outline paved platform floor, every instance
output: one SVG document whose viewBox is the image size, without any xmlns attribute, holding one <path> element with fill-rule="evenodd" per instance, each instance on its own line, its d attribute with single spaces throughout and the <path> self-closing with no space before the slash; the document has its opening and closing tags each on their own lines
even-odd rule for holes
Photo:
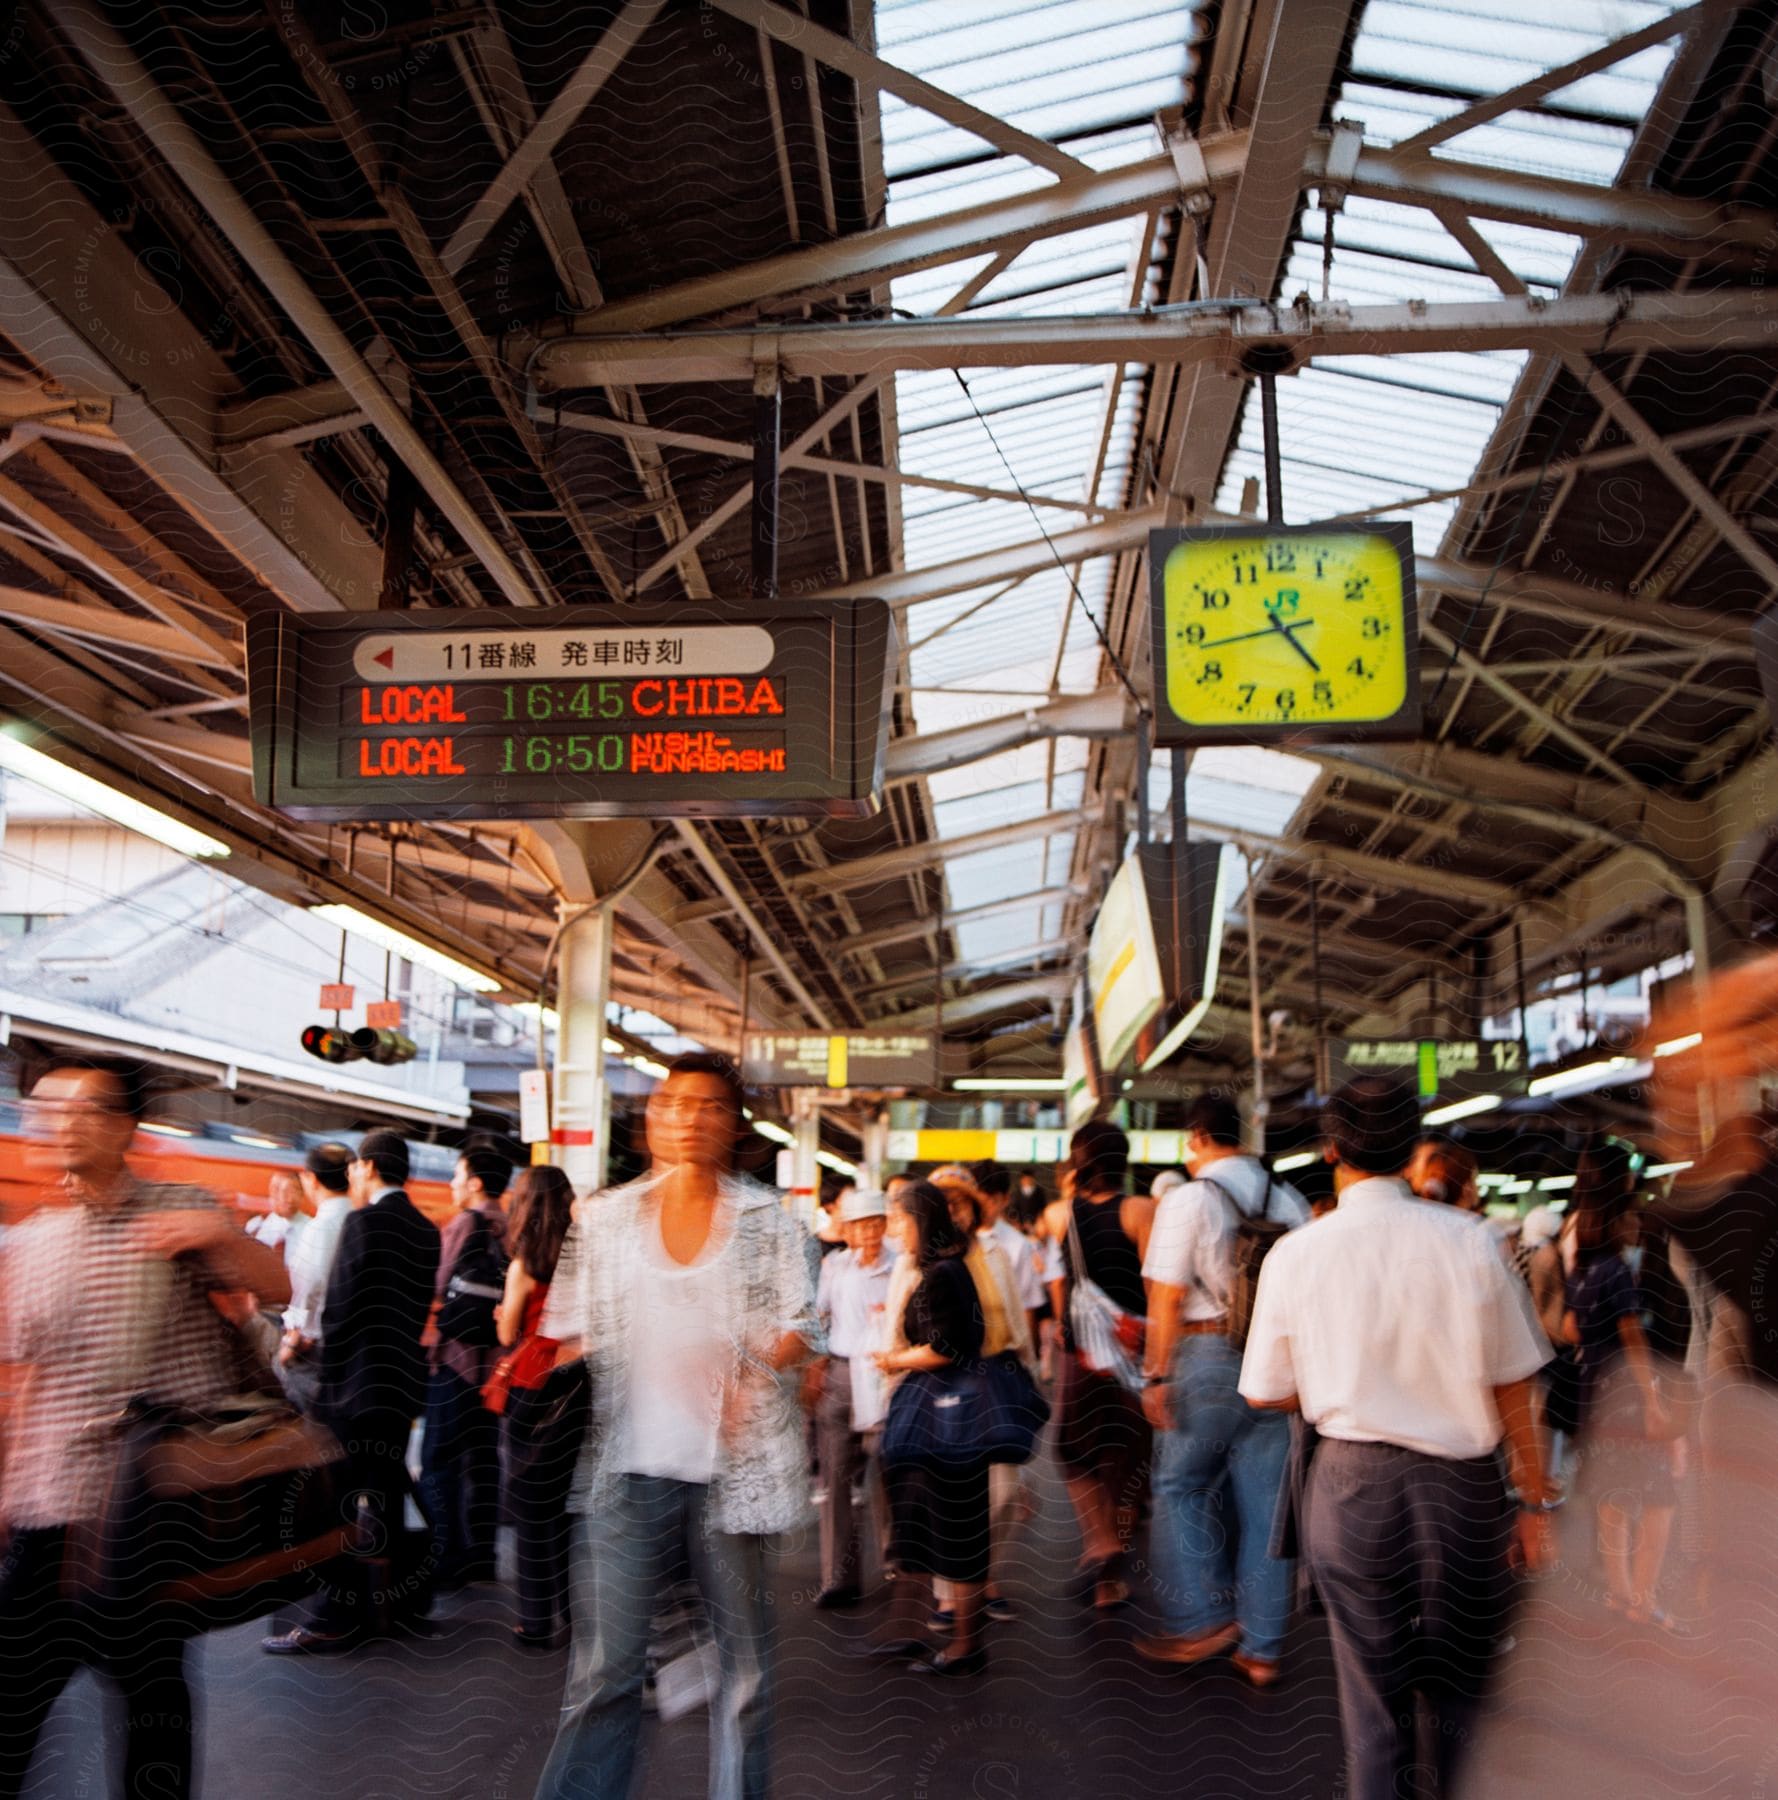
<svg viewBox="0 0 1778 1800">
<path fill-rule="evenodd" d="M 1009 1591 L 1022 1612 L 1017 1623 L 993 1627 L 986 1675 L 939 1682 L 848 1656 L 882 1615 L 880 1601 L 846 1614 L 814 1613 L 814 1531 L 791 1545 L 780 1568 L 780 1698 L 773 1800 L 1107 1800 L 1151 1794 L 1194 1800 L 1315 1800 L 1337 1791 L 1339 1742 L 1326 1638 L 1314 1622 L 1297 1626 L 1286 1681 L 1260 1696 L 1224 1663 L 1160 1673 L 1139 1662 L 1129 1647 L 1135 1616 L 1096 1617 L 1079 1593 L 1073 1567 L 1079 1544 L 1059 1481 L 1044 1467 L 1033 1471 L 1038 1502 Z M 259 1652 L 259 1627 L 210 1637 L 193 1657 L 202 1706 L 200 1795 L 210 1800 L 529 1800 L 552 1737 L 566 1654 L 525 1653 L 512 1646 L 510 1594 L 487 1585 L 439 1602 L 436 1636 L 316 1660 L 272 1659 Z M 116 1770 L 118 1743 L 99 1686 L 85 1674 L 65 1693 L 39 1751 L 30 1800 L 97 1800 L 111 1791 L 100 1765 Z M 702 1713 L 646 1728 L 641 1795 L 650 1800 L 697 1800 L 704 1792 L 705 1718 Z"/>
</svg>

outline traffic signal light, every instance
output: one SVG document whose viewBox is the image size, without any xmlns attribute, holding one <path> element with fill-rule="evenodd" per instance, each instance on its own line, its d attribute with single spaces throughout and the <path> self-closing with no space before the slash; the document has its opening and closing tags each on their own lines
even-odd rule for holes
<svg viewBox="0 0 1778 1800">
<path fill-rule="evenodd" d="M 354 1034 L 336 1027 L 313 1023 L 302 1031 L 300 1041 L 305 1051 L 323 1061 L 338 1064 L 357 1059 L 362 1053 L 353 1042 Z"/>
<path fill-rule="evenodd" d="M 417 1052 L 417 1047 L 413 1040 L 396 1030 L 365 1027 L 353 1031 L 349 1035 L 352 1054 L 383 1066 L 405 1063 L 413 1059 Z"/>
</svg>

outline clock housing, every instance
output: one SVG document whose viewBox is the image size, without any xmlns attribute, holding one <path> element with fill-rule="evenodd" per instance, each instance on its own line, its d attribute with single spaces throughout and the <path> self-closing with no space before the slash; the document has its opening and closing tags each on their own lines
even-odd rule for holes
<svg viewBox="0 0 1778 1800">
<path fill-rule="evenodd" d="M 1150 539 L 1151 637 L 1155 675 L 1155 741 L 1161 745 L 1343 741 L 1417 737 L 1420 730 L 1419 648 L 1411 528 L 1405 523 L 1276 526 L 1255 522 L 1152 532 Z"/>
</svg>

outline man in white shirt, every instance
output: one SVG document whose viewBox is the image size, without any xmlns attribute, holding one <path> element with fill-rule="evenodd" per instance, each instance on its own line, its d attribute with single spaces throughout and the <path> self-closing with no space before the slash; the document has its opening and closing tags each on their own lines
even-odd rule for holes
<svg viewBox="0 0 1778 1800">
<path fill-rule="evenodd" d="M 348 1174 L 355 1153 L 344 1143 L 328 1142 L 309 1149 L 299 1179 L 312 1213 L 301 1236 L 285 1252 L 291 1287 L 291 1302 L 282 1315 L 283 1334 L 278 1356 L 279 1374 L 293 1403 L 306 1412 L 311 1412 L 318 1372 L 316 1357 L 327 1285 L 344 1222 L 353 1208 Z"/>
<path fill-rule="evenodd" d="M 816 1309 L 827 1333 L 828 1354 L 810 1364 L 805 1390 L 816 1425 L 818 1462 L 825 1495 L 820 1508 L 821 1589 L 814 1604 L 822 1610 L 853 1605 L 861 1598 L 861 1523 L 853 1504 L 854 1485 L 864 1483 L 880 1558 L 886 1566 L 891 1532 L 887 1502 L 873 1450 L 881 1423 L 884 1400 L 882 1378 L 872 1358 L 886 1346 L 886 1310 L 896 1255 L 884 1246 L 888 1203 L 880 1193 L 848 1189 L 839 1203 L 839 1224 L 848 1248 L 822 1259 Z"/>
<path fill-rule="evenodd" d="M 1262 1217 L 1291 1229 L 1307 1224 L 1310 1210 L 1300 1194 L 1242 1149 L 1242 1120 L 1233 1100 L 1209 1090 L 1193 1101 L 1186 1118 L 1186 1155 L 1194 1178 L 1164 1191 L 1142 1270 L 1150 1288 L 1144 1411 L 1156 1431 L 1151 1549 L 1161 1633 L 1137 1640 L 1136 1650 L 1150 1660 L 1183 1665 L 1233 1649 L 1237 1668 L 1257 1687 L 1276 1680 L 1290 1613 L 1293 1566 L 1267 1552 L 1289 1450 L 1290 1426 L 1283 1414 L 1251 1408 L 1237 1390 L 1242 1355 L 1227 1333 L 1237 1214 Z"/>
<path fill-rule="evenodd" d="M 1332 1095 L 1323 1114 L 1339 1199 L 1336 1210 L 1279 1242 L 1264 1264 L 1239 1390 L 1253 1405 L 1299 1411 L 1319 1436 L 1299 1518 L 1308 1573 L 1330 1618 L 1351 1800 L 1388 1800 L 1409 1790 L 1414 1763 L 1430 1763 L 1447 1793 L 1507 1619 L 1511 1552 L 1535 1571 L 1551 1559 L 1545 1487 L 1530 1381 L 1550 1354 L 1523 1290 L 1473 1219 L 1454 1209 L 1422 1203 L 1401 1177 L 1418 1137 L 1418 1101 L 1405 1083 L 1367 1076 Z M 1416 1712 L 1428 1754 L 1417 1756 Z M 1506 1475 L 1517 1490 L 1517 1524 Z"/>
<path fill-rule="evenodd" d="M 268 1187 L 269 1210 L 247 1221 L 246 1232 L 268 1248 L 280 1251 L 288 1268 L 309 1223 L 310 1208 L 306 1203 L 306 1193 L 295 1173 L 279 1172 L 271 1177 Z"/>
</svg>

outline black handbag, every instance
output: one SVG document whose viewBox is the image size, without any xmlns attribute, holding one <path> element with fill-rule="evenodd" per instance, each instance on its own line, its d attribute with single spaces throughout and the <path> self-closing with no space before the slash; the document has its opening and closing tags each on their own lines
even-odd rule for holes
<svg viewBox="0 0 1778 1800">
<path fill-rule="evenodd" d="M 893 1390 L 879 1450 L 882 1466 L 958 1469 L 982 1462 L 1022 1463 L 1029 1460 L 1050 1409 L 1018 1357 L 1007 1352 L 996 1357 L 908 1374 Z"/>
<path fill-rule="evenodd" d="M 492 1229 L 480 1215 L 454 1262 L 436 1322 L 438 1338 L 477 1348 L 497 1347 L 496 1309 L 503 1297 L 507 1261 L 494 1240 Z"/>
</svg>

